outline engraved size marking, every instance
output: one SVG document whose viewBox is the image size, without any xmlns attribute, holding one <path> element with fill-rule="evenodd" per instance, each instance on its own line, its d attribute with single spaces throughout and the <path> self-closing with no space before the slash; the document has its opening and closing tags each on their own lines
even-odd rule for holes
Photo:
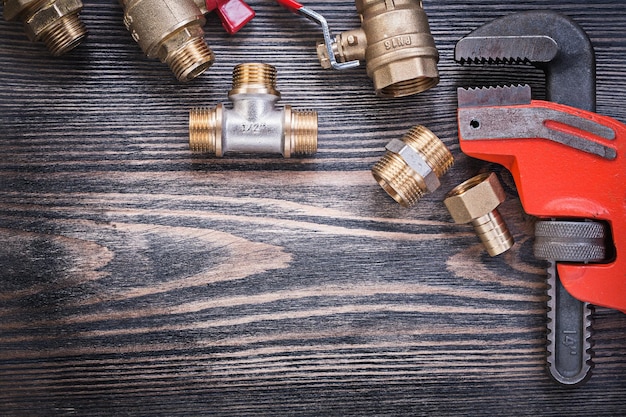
<svg viewBox="0 0 626 417">
<path fill-rule="evenodd" d="M 412 44 L 411 36 L 404 36 L 402 37 L 396 37 L 391 39 L 384 42 L 384 45 L 387 50 L 404 47 Z"/>
<path fill-rule="evenodd" d="M 240 127 L 241 127 L 241 131 L 244 133 L 253 133 L 251 134 L 259 133 L 263 132 L 267 130 L 267 127 L 265 123 L 242 123 Z"/>
<path fill-rule="evenodd" d="M 571 356 L 572 355 L 577 355 L 576 344 L 577 346 L 575 335 L 576 337 L 577 333 L 578 332 L 570 330 L 568 331 L 563 331 L 564 336 L 562 341 L 563 345 L 569 348 Z M 570 335 L 574 335 L 574 336 L 570 336 Z"/>
<path fill-rule="evenodd" d="M 125 15 L 123 19 L 124 24 L 128 31 L 130 29 L 131 24 L 132 26 L 133 20 L 132 16 L 128 15 Z"/>
</svg>

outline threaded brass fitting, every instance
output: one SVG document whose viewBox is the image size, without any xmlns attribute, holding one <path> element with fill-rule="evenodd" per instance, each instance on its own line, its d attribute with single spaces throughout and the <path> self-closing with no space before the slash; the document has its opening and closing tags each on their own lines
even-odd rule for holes
<svg viewBox="0 0 626 417">
<path fill-rule="evenodd" d="M 335 59 L 339 62 L 358 60 L 367 62 L 367 73 L 373 81 L 376 94 L 383 97 L 401 97 L 422 92 L 438 84 L 439 78 L 437 67 L 439 55 L 429 28 L 428 18 L 423 9 L 421 0 L 356 0 L 356 7 L 361 19 L 361 28 L 345 32 L 336 36 L 335 41 L 331 46 L 335 54 Z M 317 52 L 321 65 L 325 68 L 331 67 L 326 45 L 322 42 L 318 44 Z"/>
<path fill-rule="evenodd" d="M 504 252 L 513 246 L 514 241 L 508 229 L 497 208 L 505 199 L 505 194 L 495 173 L 485 173 L 476 176 L 460 184 L 448 193 L 444 202 L 455 222 L 463 224 L 471 223 L 490 256 L 495 256 Z"/>
<path fill-rule="evenodd" d="M 427 128 L 423 126 L 415 126 L 409 130 L 401 140 L 394 139 L 386 145 L 387 151 L 380 161 L 376 163 L 372 169 L 372 174 L 381 187 L 395 200 L 404 207 L 409 207 L 416 203 L 425 193 L 435 191 L 440 185 L 439 178 L 449 170 L 453 163 L 452 155 L 443 142 Z"/>
<path fill-rule="evenodd" d="M 214 62 L 214 55 L 204 40 L 204 32 L 202 28 L 206 22 L 202 11 L 196 2 L 192 0 L 119 0 L 124 9 L 124 23 L 134 39 L 149 58 L 158 58 L 163 62 L 168 64 L 178 80 L 183 82 L 192 80 L 205 71 Z"/>
<path fill-rule="evenodd" d="M 83 7 L 81 0 L 4 0 L 4 16 L 6 20 L 22 20 L 27 35 L 32 42 L 40 41 L 44 42 L 52 55 L 59 56 L 73 49 L 80 44 L 87 34 L 86 28 L 79 18 L 79 14 Z"/>
<path fill-rule="evenodd" d="M 251 153 L 279 153 L 288 158 L 294 155 L 309 155 L 317 152 L 317 113 L 313 111 L 297 111 L 286 105 L 283 109 L 276 109 L 275 105 L 281 94 L 276 89 L 276 68 L 270 65 L 257 63 L 247 63 L 235 66 L 233 73 L 233 85 L 229 95 L 234 108 L 228 109 L 221 104 L 213 108 L 199 108 L 190 110 L 189 125 L 189 143 L 192 152 L 215 154 L 220 157 L 228 152 Z"/>
</svg>

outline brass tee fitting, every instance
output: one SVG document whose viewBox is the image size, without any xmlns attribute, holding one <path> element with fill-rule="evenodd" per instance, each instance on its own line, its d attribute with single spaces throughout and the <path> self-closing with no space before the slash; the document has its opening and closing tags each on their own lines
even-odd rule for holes
<svg viewBox="0 0 626 417">
<path fill-rule="evenodd" d="M 221 104 L 213 108 L 191 109 L 189 121 L 189 141 L 192 152 L 211 153 L 220 157 L 228 152 L 251 153 L 279 153 L 288 158 L 294 155 L 310 155 L 317 151 L 317 113 L 313 111 L 304 111 L 292 110 L 291 106 L 286 105 L 283 109 L 276 109 L 275 105 L 281 94 L 276 89 L 276 68 L 270 65 L 255 63 L 238 64 L 233 71 L 233 86 L 228 96 L 233 104 L 233 109 L 224 108 Z"/>
<path fill-rule="evenodd" d="M 436 85 L 439 81 L 437 66 L 439 55 L 430 31 L 427 16 L 423 9 L 421 0 L 356 0 L 356 7 L 361 19 L 361 28 L 345 32 L 337 35 L 332 45 L 332 49 L 338 62 L 343 62 L 357 60 L 361 61 L 365 60 L 367 64 L 367 74 L 373 81 L 376 94 L 383 97 L 400 97 L 419 93 Z M 328 49 L 324 43 L 319 43 L 317 49 L 321 65 L 325 68 L 331 68 L 328 53 Z"/>
<path fill-rule="evenodd" d="M 119 0 L 124 9 L 124 23 L 134 39 L 149 58 L 158 58 L 163 62 L 168 64 L 179 81 L 185 82 L 193 79 L 205 71 L 214 62 L 214 55 L 204 40 L 204 32 L 203 27 L 206 21 L 203 12 L 207 10 L 204 1 L 196 0 Z"/>
<path fill-rule="evenodd" d="M 372 167 L 372 174 L 381 187 L 395 200 L 404 207 L 409 207 L 416 203 L 425 193 L 435 191 L 440 185 L 439 178 L 449 170 L 453 163 L 453 156 L 443 142 L 427 128 L 423 126 L 415 126 L 409 130 L 401 140 L 394 139 L 386 145 L 387 153 Z"/>
<path fill-rule="evenodd" d="M 59 56 L 73 49 L 80 44 L 87 34 L 86 28 L 79 18 L 79 14 L 83 7 L 82 1 L 77 0 L 4 0 L 4 16 L 7 21 L 22 20 L 28 38 L 33 42 L 40 41 L 44 42 L 52 55 Z"/>
<path fill-rule="evenodd" d="M 514 241 L 508 229 L 497 208 L 505 199 L 505 194 L 495 173 L 482 173 L 462 183 L 448 193 L 444 202 L 455 222 L 460 224 L 471 223 L 490 256 L 495 256 L 504 252 L 513 246 Z"/>
</svg>

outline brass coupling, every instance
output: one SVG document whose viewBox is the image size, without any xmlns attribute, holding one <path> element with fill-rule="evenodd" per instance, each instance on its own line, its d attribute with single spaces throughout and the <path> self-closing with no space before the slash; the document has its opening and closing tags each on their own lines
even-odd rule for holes
<svg viewBox="0 0 626 417">
<path fill-rule="evenodd" d="M 361 19 L 361 28 L 347 31 L 336 36 L 331 48 L 337 62 L 366 61 L 367 74 L 373 81 L 376 94 L 383 97 L 400 97 L 420 93 L 438 84 L 439 80 L 437 65 L 439 57 L 430 29 L 427 16 L 423 9 L 421 0 L 356 0 L 356 7 Z M 325 68 L 332 68 L 327 45 L 323 42 L 318 44 L 317 51 L 321 65 Z"/>
<path fill-rule="evenodd" d="M 240 153 L 280 153 L 286 158 L 297 155 L 311 155 L 317 151 L 317 136 L 318 128 L 316 111 L 296 111 L 287 105 L 280 109 L 275 108 L 280 95 L 276 89 L 276 67 L 267 64 L 255 63 L 238 64 L 233 71 L 233 86 L 228 95 L 233 107 L 229 109 L 220 104 L 213 108 L 198 108 L 190 110 L 189 123 L 189 144 L 192 152 L 213 154 L 220 157 L 229 152 Z"/>
<path fill-rule="evenodd" d="M 23 22 L 26 34 L 31 41 L 35 42 L 40 41 L 44 42 L 53 56 L 58 56 L 62 55 L 78 46 L 86 36 L 87 31 L 79 16 L 84 4 L 79 0 L 4 0 L 4 16 L 7 21 L 19 20 Z"/>
<path fill-rule="evenodd" d="M 467 180 L 450 191 L 445 198 L 444 202 L 455 222 L 460 224 L 471 223 L 490 256 L 495 256 L 504 252 L 513 246 L 514 241 L 508 229 L 497 208 L 505 199 L 505 193 L 495 173 L 483 173 Z"/>
<path fill-rule="evenodd" d="M 164 0 L 119 0 L 124 9 L 124 24 L 148 58 L 157 58 L 168 64 L 178 80 L 184 82 L 194 79 L 212 65 L 214 58 L 214 54 L 205 42 L 203 26 L 206 22 L 203 11 L 207 11 L 203 0 L 178 0 L 174 1 Z"/>
<path fill-rule="evenodd" d="M 424 126 L 415 126 L 409 130 L 401 140 L 394 139 L 386 145 L 386 153 L 372 168 L 372 174 L 380 186 L 395 200 L 404 207 L 409 207 L 413 205 L 426 193 L 435 191 L 440 185 L 439 178 L 447 172 L 453 164 L 453 156 L 445 145 L 434 133 Z"/>
</svg>

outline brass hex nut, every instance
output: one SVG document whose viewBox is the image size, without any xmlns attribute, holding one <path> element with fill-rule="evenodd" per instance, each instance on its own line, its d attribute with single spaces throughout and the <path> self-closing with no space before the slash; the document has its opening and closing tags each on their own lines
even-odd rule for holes
<svg viewBox="0 0 626 417">
<path fill-rule="evenodd" d="M 499 206 L 505 199 L 505 193 L 495 173 L 485 173 L 476 176 L 462 183 L 449 192 L 445 198 L 444 202 L 455 222 L 461 224 L 468 223 L 491 212 Z"/>
<path fill-rule="evenodd" d="M 26 32 L 29 38 L 34 41 L 39 40 L 43 32 L 53 24 L 57 22 L 64 17 L 70 15 L 79 13 L 83 7 L 81 0 L 58 0 L 47 4 L 36 11 L 24 22 Z"/>
<path fill-rule="evenodd" d="M 398 139 L 392 139 L 385 147 L 388 151 L 399 155 L 411 169 L 420 176 L 424 183 L 426 191 L 433 192 L 440 187 L 440 183 L 439 178 L 430 165 L 426 161 L 425 157 L 408 144 Z"/>
</svg>

